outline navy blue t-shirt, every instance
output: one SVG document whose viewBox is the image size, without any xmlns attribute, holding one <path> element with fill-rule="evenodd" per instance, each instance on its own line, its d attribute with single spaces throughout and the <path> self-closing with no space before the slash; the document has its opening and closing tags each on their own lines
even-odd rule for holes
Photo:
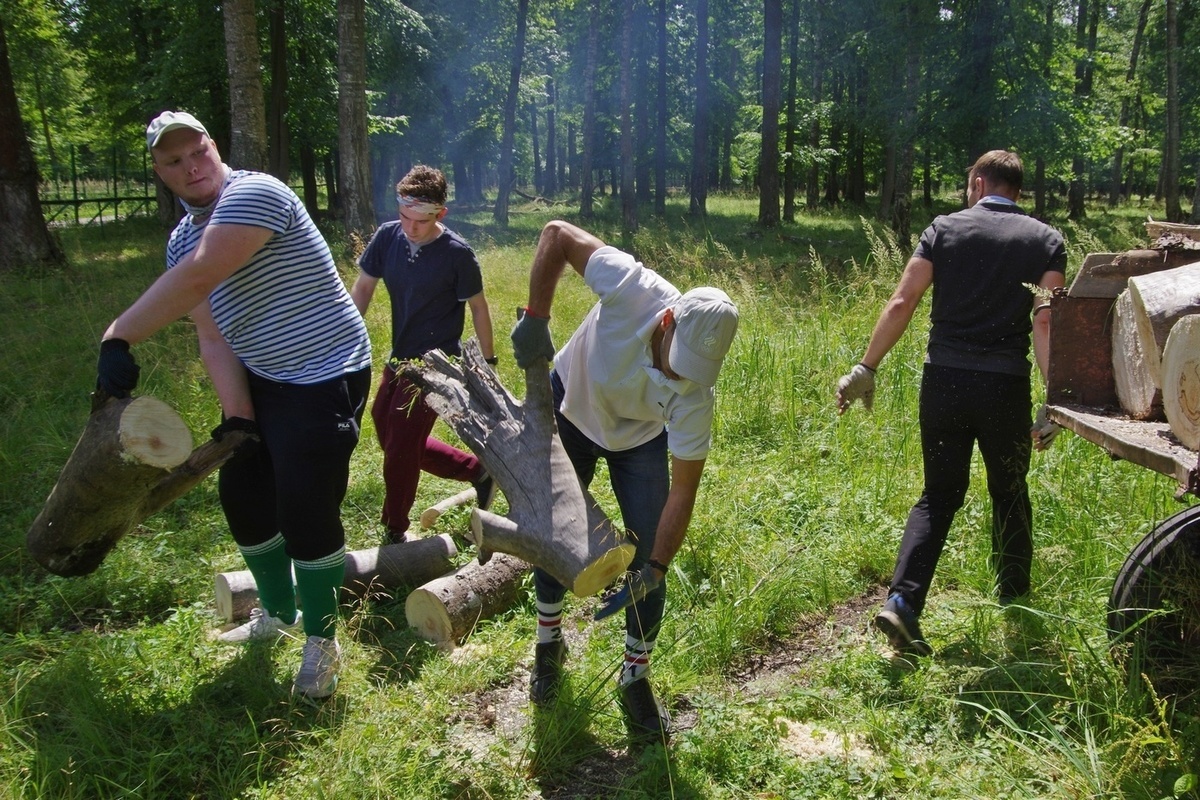
<svg viewBox="0 0 1200 800">
<path fill-rule="evenodd" d="M 365 274 L 383 279 L 390 297 L 392 321 L 392 356 L 402 360 L 415 359 L 434 349 L 440 349 L 449 355 L 460 356 L 465 317 L 465 301 L 483 291 L 480 265 L 470 246 L 457 234 L 447 229 L 436 239 L 424 245 L 413 255 L 399 221 L 391 221 L 379 227 L 357 262 Z"/>
</svg>

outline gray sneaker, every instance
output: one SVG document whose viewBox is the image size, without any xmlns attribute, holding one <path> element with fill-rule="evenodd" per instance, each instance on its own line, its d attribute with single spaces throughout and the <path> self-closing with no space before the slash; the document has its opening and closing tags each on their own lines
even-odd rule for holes
<svg viewBox="0 0 1200 800">
<path fill-rule="evenodd" d="M 297 610 L 295 620 L 292 624 L 285 623 L 281 618 L 269 615 L 262 607 L 257 607 L 251 610 L 249 620 L 245 623 L 222 633 L 217 636 L 219 641 L 227 643 L 246 643 L 251 641 L 268 640 L 276 639 L 293 631 L 299 629 L 302 623 L 302 613 Z"/>
<path fill-rule="evenodd" d="M 309 636 L 304 646 L 301 666 L 294 680 L 293 691 L 310 699 L 320 699 L 330 696 L 337 687 L 341 653 L 340 647 L 336 639 L 317 636 Z"/>
</svg>

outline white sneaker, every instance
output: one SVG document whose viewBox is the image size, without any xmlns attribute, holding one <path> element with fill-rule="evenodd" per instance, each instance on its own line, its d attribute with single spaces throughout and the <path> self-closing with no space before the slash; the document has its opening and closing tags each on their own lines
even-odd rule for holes
<svg viewBox="0 0 1200 800">
<path fill-rule="evenodd" d="M 293 691 L 311 699 L 325 698 L 332 694 L 337 685 L 341 654 L 340 647 L 336 639 L 317 636 L 309 636 L 304 646 L 302 664 L 294 680 Z"/>
<path fill-rule="evenodd" d="M 287 634 L 291 631 L 299 628 L 302 623 L 302 613 L 297 610 L 295 621 L 289 624 L 277 617 L 271 616 L 262 607 L 257 607 L 251 610 L 249 621 L 228 631 L 220 633 L 217 640 L 228 643 L 244 643 L 252 641 L 273 639 Z"/>
</svg>

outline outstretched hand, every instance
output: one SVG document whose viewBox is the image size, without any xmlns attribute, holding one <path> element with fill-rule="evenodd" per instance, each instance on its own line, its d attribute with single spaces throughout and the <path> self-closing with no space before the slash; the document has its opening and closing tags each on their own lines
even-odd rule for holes
<svg viewBox="0 0 1200 800">
<path fill-rule="evenodd" d="M 853 369 L 839 380 L 836 389 L 836 402 L 839 415 L 848 410 L 856 400 L 860 400 L 867 411 L 872 410 L 875 391 L 875 371 L 864 364 L 860 363 L 855 365 Z"/>
<path fill-rule="evenodd" d="M 1058 424 L 1049 420 L 1047 416 L 1047 406 L 1043 403 L 1038 410 L 1031 431 L 1031 436 L 1034 442 L 1034 448 L 1039 451 L 1047 449 L 1062 428 Z"/>
<path fill-rule="evenodd" d="M 604 598 L 600 607 L 594 614 L 594 620 L 598 621 L 608 617 L 639 601 L 661 584 L 662 580 L 656 569 L 648 563 L 637 572 L 626 573 L 621 587 Z"/>
</svg>

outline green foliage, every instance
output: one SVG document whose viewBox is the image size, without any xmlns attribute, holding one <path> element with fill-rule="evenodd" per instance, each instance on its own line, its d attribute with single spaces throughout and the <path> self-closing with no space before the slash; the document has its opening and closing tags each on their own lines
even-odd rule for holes
<svg viewBox="0 0 1200 800">
<path fill-rule="evenodd" d="M 26 556 L 22 539 L 83 426 L 100 332 L 162 270 L 164 233 L 148 221 L 62 231 L 70 265 L 60 271 L 0 276 L 0 333 L 9 345 L 0 369 L 0 654 L 0 794 L 15 797 L 560 797 L 710 798 L 781 797 L 1194 797 L 1200 732 L 1194 706 L 1168 700 L 1109 656 L 1103 606 L 1117 568 L 1142 534 L 1177 509 L 1169 482 L 1064 432 L 1031 471 L 1037 543 L 1033 596 L 1024 607 L 1000 608 L 992 598 L 988 502 L 980 465 L 943 557 L 923 625 L 938 655 L 915 666 L 884 661 L 868 624 L 892 569 L 901 525 L 922 483 L 916 411 L 926 312 L 881 365 L 875 410 L 836 416 L 831 398 L 836 379 L 857 360 L 909 254 L 883 226 L 854 214 L 824 212 L 765 233 L 754 227 L 755 199 L 715 194 L 704 224 L 688 219 L 684 200 L 622 244 L 680 286 L 722 285 L 740 305 L 741 325 L 718 386 L 714 444 L 685 547 L 671 566 L 669 612 L 654 655 L 653 682 L 678 724 L 670 749 L 628 754 L 613 688 L 623 639 L 619 625 L 590 623 L 596 600 L 569 597 L 566 614 L 570 653 L 562 701 L 538 713 L 524 699 L 532 653 L 532 602 L 478 626 L 463 648 L 447 654 L 420 640 L 405 624 L 402 596 L 344 610 L 345 671 L 335 698 L 317 708 L 288 699 L 300 643 L 235 649 L 213 642 L 212 574 L 241 567 L 210 483 L 202 486 L 122 539 L 96 574 L 72 580 L 48 576 Z M 516 206 L 508 230 L 493 229 L 485 212 L 448 217 L 481 254 L 505 383 L 520 397 L 522 374 L 505 354 L 512 308 L 524 302 L 534 241 L 548 212 Z M 216 421 L 216 404 L 185 322 L 135 347 L 146 391 L 180 410 L 199 442 Z M 354 458 L 344 516 L 350 548 L 377 544 L 380 458 L 369 423 Z M 1112 252 L 1142 243 L 1145 208 L 1067 227 L 1072 267 L 1092 247 Z M 561 345 L 594 300 L 581 279 L 569 271 L 556 296 L 551 335 Z M 387 348 L 387 304 L 375 301 L 366 320 L 378 353 Z M 591 228 L 608 241 L 621 242 L 619 212 L 606 206 Z M 417 503 L 433 503 L 458 487 L 425 477 Z M 592 489 L 609 513 L 617 512 L 602 470 Z M 446 514 L 437 530 L 462 531 L 466 514 Z M 335 241 L 345 276 L 354 272 Z"/>
</svg>

